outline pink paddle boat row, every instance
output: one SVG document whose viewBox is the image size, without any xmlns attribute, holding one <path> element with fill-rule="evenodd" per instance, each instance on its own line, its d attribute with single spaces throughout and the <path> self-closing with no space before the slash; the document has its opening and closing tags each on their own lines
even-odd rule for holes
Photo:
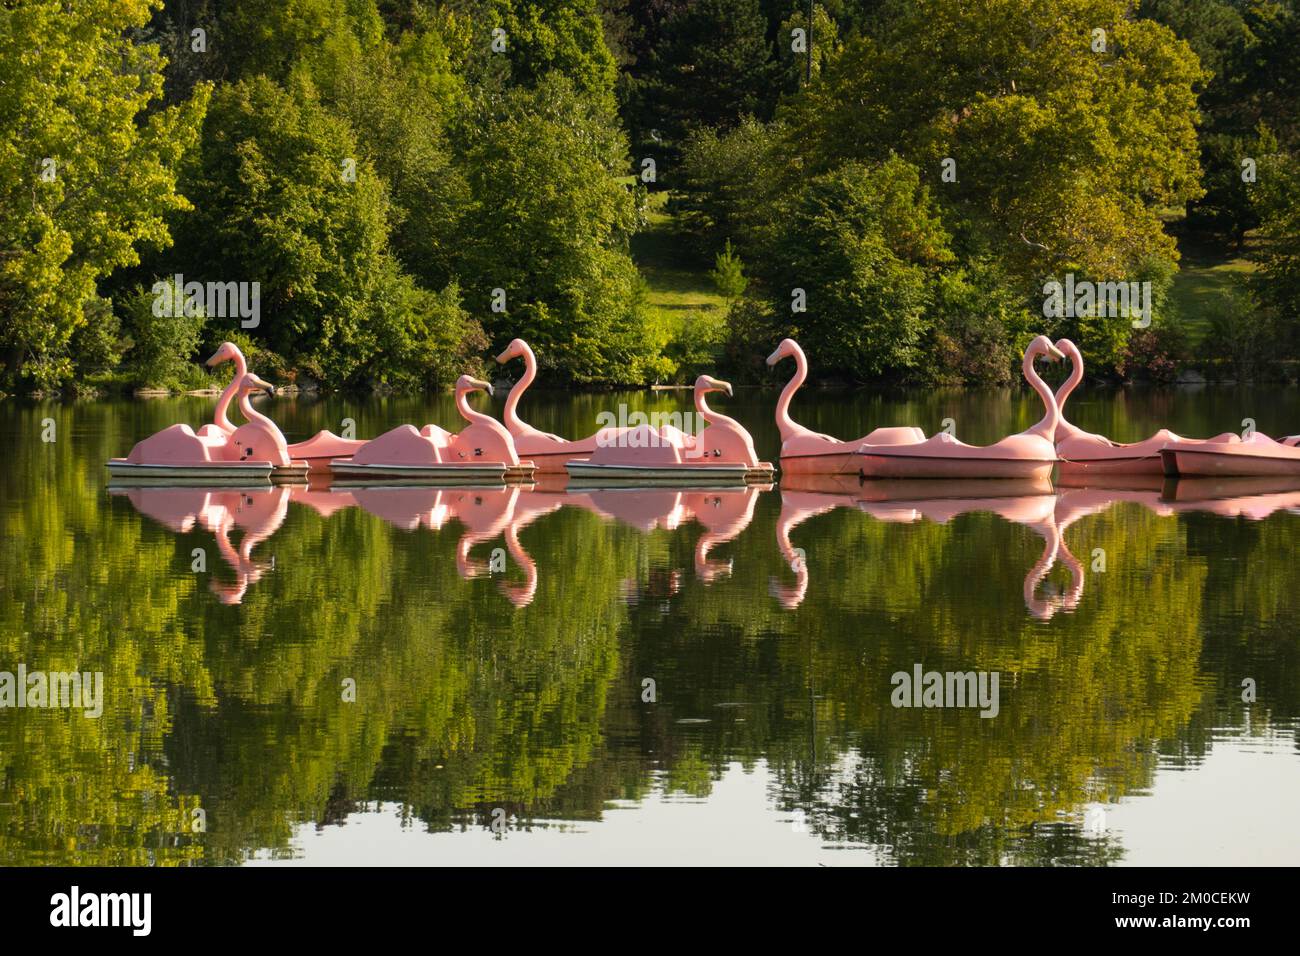
<svg viewBox="0 0 1300 956">
<path fill-rule="evenodd" d="M 516 410 L 521 396 L 537 377 L 537 360 L 530 346 L 522 339 L 514 339 L 496 359 L 500 364 L 522 356 L 526 370 L 510 391 L 502 418 L 520 453 L 535 461 L 540 473 L 566 472 L 573 479 L 610 483 L 721 485 L 771 482 L 774 471 L 772 464 L 758 460 L 750 434 L 737 422 L 708 408 L 705 395 L 720 391 L 732 396 L 731 384 L 703 374 L 694 382 L 694 401 L 697 414 L 708 424 L 697 436 L 670 425 L 604 428 L 585 438 L 571 441 L 539 430 L 521 420 Z"/>
<path fill-rule="evenodd" d="M 213 423 L 194 431 L 186 424 L 173 425 L 138 443 L 127 457 L 107 462 L 111 478 L 133 482 L 220 481 L 255 484 L 272 479 L 301 479 L 311 472 L 331 471 L 337 475 L 372 479 L 453 482 L 495 482 L 532 477 L 532 463 L 520 460 L 509 432 L 499 422 L 470 408 L 465 397 L 474 390 L 492 391 L 490 384 L 463 375 L 456 385 L 456 408 L 470 425 L 457 435 L 431 424 L 419 430 L 404 424 L 370 441 L 345 439 L 325 430 L 302 442 L 289 445 L 275 423 L 251 407 L 250 395 L 263 390 L 274 395 L 274 387 L 249 371 L 240 348 L 226 341 L 206 363 L 210 366 L 233 360 L 237 372 L 217 402 Z M 232 400 L 237 400 L 247 424 L 235 427 L 226 415 Z"/>
</svg>

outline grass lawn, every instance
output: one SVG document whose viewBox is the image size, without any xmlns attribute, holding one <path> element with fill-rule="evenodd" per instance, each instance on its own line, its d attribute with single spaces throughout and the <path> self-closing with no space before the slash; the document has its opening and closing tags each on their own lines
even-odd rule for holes
<svg viewBox="0 0 1300 956">
<path fill-rule="evenodd" d="M 1254 271 L 1254 264 L 1243 257 L 1215 257 L 1190 254 L 1184 254 L 1179 273 L 1175 277 L 1170 293 L 1172 301 L 1177 309 L 1191 345 L 1196 346 L 1209 331 L 1211 314 L 1226 307 L 1233 290 L 1241 288 L 1247 275 Z"/>
<path fill-rule="evenodd" d="M 667 192 L 650 194 L 647 227 L 631 239 L 631 251 L 635 262 L 648 285 L 648 303 L 651 322 L 662 344 L 688 330 L 695 336 L 719 337 L 726 310 L 726 300 L 719 293 L 708 274 L 714 264 L 701 260 L 672 230 L 672 218 L 665 210 Z"/>
</svg>

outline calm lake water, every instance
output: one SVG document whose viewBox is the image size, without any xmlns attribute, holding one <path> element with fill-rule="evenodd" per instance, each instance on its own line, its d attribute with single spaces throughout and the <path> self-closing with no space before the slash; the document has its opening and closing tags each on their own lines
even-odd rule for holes
<svg viewBox="0 0 1300 956">
<path fill-rule="evenodd" d="M 1154 485 L 1126 490 L 840 483 L 741 491 L 567 492 L 543 485 L 530 489 L 157 489 L 111 494 L 103 461 L 169 423 L 210 421 L 210 399 L 0 405 L 0 670 L 102 672 L 102 715 L 89 719 L 81 709 L 0 708 L 0 864 L 458 863 L 777 864 L 1299 864 L 1300 578 L 1300 485 Z M 1192 436 L 1241 429 L 1245 417 L 1269 435 L 1300 432 L 1300 393 L 1291 388 L 1113 391 L 1084 388 L 1068 406 L 1073 422 L 1123 441 L 1144 438 L 1161 425 Z M 807 392 L 795 400 L 796 419 L 847 439 L 884 424 L 916 424 L 933 433 L 949 417 L 964 440 L 985 443 L 1037 421 L 1042 405 L 1022 391 L 875 396 Z M 294 441 L 351 417 L 364 437 L 406 421 L 458 427 L 450 396 L 395 400 L 274 399 L 259 403 Z M 686 410 L 690 393 L 567 396 L 532 392 L 520 412 L 536 426 L 572 436 L 590 433 L 604 409 Z M 893 674 L 923 671 L 998 674 L 996 715 L 971 707 L 895 707 Z M 762 456 L 776 460 L 775 391 L 744 390 L 715 404 L 751 429 Z"/>
</svg>

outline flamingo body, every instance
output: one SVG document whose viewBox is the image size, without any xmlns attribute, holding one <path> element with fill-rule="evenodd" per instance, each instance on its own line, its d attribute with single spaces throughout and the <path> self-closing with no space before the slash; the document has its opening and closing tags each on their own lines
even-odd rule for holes
<svg viewBox="0 0 1300 956">
<path fill-rule="evenodd" d="M 274 391 L 270 385 L 253 374 L 246 372 L 236 377 L 234 389 L 247 422 L 227 433 L 218 425 L 206 426 L 197 433 L 185 424 L 172 425 L 137 443 L 126 457 L 110 459 L 108 466 L 112 477 L 240 480 L 261 481 L 274 474 L 281 477 L 304 475 L 307 467 L 290 459 L 282 433 L 270 419 L 254 410 L 249 397 L 253 391 Z"/>
<path fill-rule="evenodd" d="M 520 460 L 511 435 L 501 423 L 469 406 L 467 396 L 475 390 L 492 390 L 489 384 L 465 374 L 456 383 L 455 398 L 457 410 L 468 424 L 457 434 L 432 424 L 420 429 L 405 423 L 363 444 L 350 457 L 332 459 L 329 469 L 337 475 L 389 478 L 445 478 L 455 480 L 483 480 L 526 479 L 532 476 L 533 462 Z"/>
<path fill-rule="evenodd" d="M 865 442 L 858 449 L 861 475 L 872 478 L 977 479 L 1046 479 L 1058 461 L 1054 440 L 1059 417 L 1054 396 L 1035 370 L 1034 361 L 1038 356 L 1058 357 L 1062 354 L 1041 334 L 1032 341 L 1026 351 L 1022 365 L 1023 375 L 1045 404 L 1045 415 L 1037 424 L 1022 432 L 986 446 L 971 446 L 944 432 L 923 440 L 890 444 Z"/>
<path fill-rule="evenodd" d="M 782 443 L 780 455 L 781 470 L 786 474 L 801 475 L 843 474 L 856 475 L 859 469 L 857 448 L 864 443 L 880 445 L 900 445 L 924 441 L 925 435 L 919 428 L 908 426 L 881 427 L 856 440 L 843 441 L 832 436 L 815 432 L 795 422 L 790 416 L 789 407 L 795 393 L 805 381 L 808 373 L 808 362 L 800 346 L 792 339 L 786 338 L 767 359 L 767 365 L 774 365 L 785 357 L 794 358 L 795 374 L 783 389 L 777 403 L 776 420 Z"/>
<path fill-rule="evenodd" d="M 758 461 L 751 436 L 738 422 L 709 408 L 704 396 L 711 391 L 732 391 L 729 384 L 702 374 L 693 386 L 696 411 L 707 424 L 697 437 L 669 425 L 658 426 L 642 425 L 605 430 L 588 458 L 570 460 L 564 465 L 571 477 L 610 480 L 740 483 L 769 481 L 773 472 L 771 464 Z"/>
</svg>

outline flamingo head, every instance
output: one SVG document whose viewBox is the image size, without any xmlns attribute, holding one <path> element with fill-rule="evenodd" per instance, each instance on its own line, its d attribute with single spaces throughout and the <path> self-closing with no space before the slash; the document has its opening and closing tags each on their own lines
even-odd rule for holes
<svg viewBox="0 0 1300 956">
<path fill-rule="evenodd" d="M 1070 360 L 1072 364 L 1078 366 L 1081 362 L 1081 354 L 1077 346 L 1070 340 L 1066 338 L 1061 338 L 1055 344 L 1056 349 L 1066 358 Z"/>
<path fill-rule="evenodd" d="M 1038 335 L 1031 342 L 1026 351 L 1026 356 L 1036 358 L 1045 356 L 1052 361 L 1062 360 L 1066 356 L 1051 341 L 1046 335 Z"/>
<path fill-rule="evenodd" d="M 465 394 L 475 391 L 486 391 L 489 395 L 493 395 L 493 387 L 489 382 L 475 378 L 469 375 L 462 375 L 457 381 L 455 388 L 457 394 Z"/>
<path fill-rule="evenodd" d="M 503 364 L 512 359 L 520 357 L 526 354 L 530 349 L 526 342 L 520 338 L 514 338 L 496 358 L 496 362 Z"/>
<path fill-rule="evenodd" d="M 276 392 L 275 387 L 255 374 L 250 372 L 244 375 L 240 381 L 239 389 L 240 393 L 245 394 L 257 391 L 264 391 L 269 395 L 275 396 Z"/>
<path fill-rule="evenodd" d="M 243 355 L 240 350 L 233 342 L 227 341 L 221 344 L 216 351 L 206 362 L 207 367 L 213 367 L 224 362 L 235 360 Z"/>
<path fill-rule="evenodd" d="M 772 354 L 766 359 L 766 364 L 772 366 L 776 364 L 784 358 L 800 354 L 801 350 L 797 343 L 791 338 L 785 338 L 779 344 Z"/>
<path fill-rule="evenodd" d="M 718 391 L 725 392 L 728 396 L 732 396 L 733 392 L 731 384 L 727 382 L 708 375 L 702 375 L 697 378 L 694 388 L 697 393 L 705 393 Z"/>
</svg>

